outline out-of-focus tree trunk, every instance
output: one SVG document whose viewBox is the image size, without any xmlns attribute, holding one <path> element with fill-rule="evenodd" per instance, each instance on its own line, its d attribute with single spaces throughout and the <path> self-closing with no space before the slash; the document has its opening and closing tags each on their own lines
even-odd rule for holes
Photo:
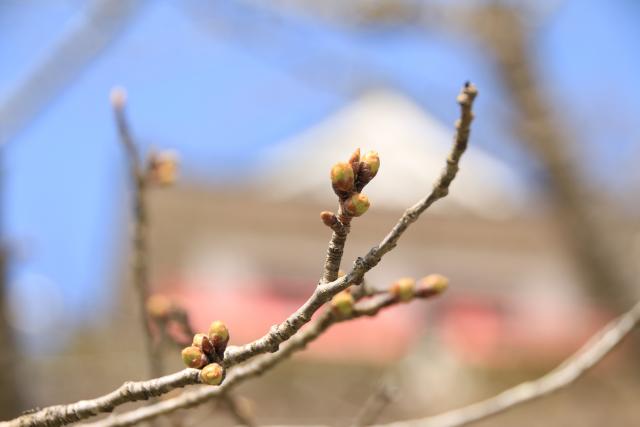
<svg viewBox="0 0 640 427">
<path fill-rule="evenodd" d="M 518 117 L 514 130 L 527 149 L 533 153 L 545 168 L 549 185 L 548 192 L 553 202 L 553 207 L 565 233 L 585 282 L 592 296 L 615 312 L 621 312 L 627 309 L 631 300 L 628 295 L 631 289 L 624 274 L 624 264 L 615 256 L 610 239 L 602 225 L 591 216 L 591 204 L 594 200 L 579 172 L 577 163 L 572 154 L 572 138 L 567 134 L 569 126 L 562 122 L 562 117 L 554 117 L 553 103 L 546 95 L 535 70 L 528 32 L 524 25 L 524 16 L 514 9 L 502 4 L 494 4 L 483 8 L 474 20 L 475 29 L 486 41 L 494 55 L 498 71 L 517 109 Z"/>
<path fill-rule="evenodd" d="M 12 418 L 25 409 L 21 396 L 21 389 L 18 381 L 17 374 L 19 363 L 18 350 L 14 338 L 8 315 L 8 307 L 6 299 L 7 291 L 7 252 L 4 240 L 4 228 L 2 223 L 3 217 L 0 215 L 0 420 L 6 420 Z M 2 151 L 0 151 L 0 214 L 4 208 L 3 199 L 4 195 L 3 186 L 4 178 L 2 160 Z"/>
</svg>

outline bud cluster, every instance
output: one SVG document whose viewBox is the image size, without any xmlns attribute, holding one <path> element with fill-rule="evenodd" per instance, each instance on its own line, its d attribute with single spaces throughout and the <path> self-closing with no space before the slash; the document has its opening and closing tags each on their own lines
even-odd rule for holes
<svg viewBox="0 0 640 427">
<path fill-rule="evenodd" d="M 368 209 L 370 205 L 367 195 L 361 194 L 362 189 L 373 179 L 379 170 L 380 162 L 378 153 L 374 151 L 370 151 L 361 156 L 359 148 L 351 156 L 347 162 L 341 162 L 337 163 L 332 167 L 330 175 L 333 189 L 338 196 L 341 204 L 342 212 L 349 217 L 355 217 L 363 215 Z M 328 225 L 332 220 L 329 212 L 325 212 L 322 217 L 324 223 Z"/>
<path fill-rule="evenodd" d="M 225 372 L 222 363 L 224 356 L 224 352 L 231 336 L 226 326 L 222 321 L 217 320 L 211 323 L 208 334 L 202 333 L 198 333 L 194 335 L 192 345 L 182 350 L 182 359 L 185 365 L 190 368 L 201 369 L 200 375 L 200 379 L 202 383 L 210 385 L 218 385 L 224 380 Z"/>
</svg>

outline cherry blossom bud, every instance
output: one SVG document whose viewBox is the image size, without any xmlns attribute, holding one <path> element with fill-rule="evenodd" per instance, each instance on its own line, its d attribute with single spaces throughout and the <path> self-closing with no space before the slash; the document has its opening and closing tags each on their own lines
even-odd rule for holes
<svg viewBox="0 0 640 427">
<path fill-rule="evenodd" d="M 350 216 L 357 217 L 363 215 L 368 209 L 370 205 L 369 198 L 365 195 L 360 193 L 356 193 L 343 202 L 343 207 L 344 211 Z"/>
<path fill-rule="evenodd" d="M 331 180 L 333 188 L 337 192 L 341 192 L 348 193 L 352 191 L 354 187 L 354 179 L 355 181 L 354 172 L 352 166 L 348 163 L 339 162 L 334 165 L 331 170 Z"/>
<path fill-rule="evenodd" d="M 208 359 L 204 353 L 200 348 L 194 346 L 190 346 L 183 349 L 181 354 L 183 362 L 187 367 L 194 368 L 200 368 L 204 366 L 208 363 Z"/>
<path fill-rule="evenodd" d="M 209 338 L 213 346 L 215 351 L 220 358 L 222 358 L 228 342 L 229 343 L 230 335 L 226 326 L 222 321 L 217 320 L 212 322 L 209 329 Z"/>
<path fill-rule="evenodd" d="M 380 165 L 380 161 L 378 153 L 375 151 L 369 151 L 362 157 L 361 162 L 367 165 L 368 169 L 370 173 L 370 178 L 373 178 L 377 173 L 379 169 Z"/>
<path fill-rule="evenodd" d="M 348 290 L 343 290 L 337 294 L 333 297 L 330 303 L 331 309 L 337 314 L 342 317 L 347 317 L 351 315 L 353 311 L 354 303 L 354 298 Z"/>
<path fill-rule="evenodd" d="M 421 279 L 418 284 L 416 291 L 416 294 L 420 296 L 429 296 L 442 293 L 448 288 L 449 283 L 449 279 L 443 275 L 437 274 L 431 274 Z"/>
<path fill-rule="evenodd" d="M 224 368 L 220 365 L 216 363 L 212 363 L 207 365 L 201 370 L 200 375 L 200 379 L 202 383 L 210 385 L 216 386 L 221 384 L 224 378 L 225 374 Z"/>
<path fill-rule="evenodd" d="M 408 302 L 413 298 L 415 290 L 415 279 L 406 277 L 399 279 L 390 286 L 389 292 L 402 302 Z"/>
<path fill-rule="evenodd" d="M 213 345 L 211 341 L 207 335 L 202 333 L 197 333 L 199 334 L 194 335 L 192 346 L 198 347 L 207 355 L 211 354 L 214 349 Z"/>
</svg>

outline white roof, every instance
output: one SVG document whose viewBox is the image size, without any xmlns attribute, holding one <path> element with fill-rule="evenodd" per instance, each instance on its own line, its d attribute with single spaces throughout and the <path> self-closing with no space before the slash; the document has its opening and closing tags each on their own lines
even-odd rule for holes
<svg viewBox="0 0 640 427">
<path fill-rule="evenodd" d="M 377 176 L 363 191 L 377 208 L 404 209 L 427 194 L 443 167 L 452 143 L 453 126 L 445 126 L 408 98 L 398 93 L 378 90 L 367 94 L 326 120 L 291 139 L 274 146 L 266 157 L 260 186 L 261 194 L 268 198 L 291 199 L 304 195 L 322 202 L 331 201 L 332 193 L 329 180 L 330 167 L 338 161 L 346 161 L 355 148 L 360 147 L 363 153 L 369 150 L 379 151 L 381 166 Z M 470 211 L 478 215 L 499 219 L 512 216 L 524 207 L 525 186 L 522 180 L 512 168 L 473 144 L 473 132 L 470 145 L 461 161 L 459 175 L 452 184 L 450 194 L 438 209 Z"/>
</svg>

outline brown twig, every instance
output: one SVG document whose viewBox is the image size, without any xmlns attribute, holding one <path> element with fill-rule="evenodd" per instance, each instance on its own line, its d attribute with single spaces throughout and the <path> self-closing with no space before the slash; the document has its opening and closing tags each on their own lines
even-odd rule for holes
<svg viewBox="0 0 640 427">
<path fill-rule="evenodd" d="M 323 276 L 320 284 L 323 284 L 331 282 L 337 279 L 344 250 L 344 248 L 350 228 L 349 222 L 343 223 L 345 222 L 339 221 L 340 226 L 333 229 L 332 235 L 329 243 L 327 249 L 326 259 L 325 259 Z"/>
<path fill-rule="evenodd" d="M 160 355 L 156 350 L 153 339 L 149 318 L 147 314 L 146 305 L 149 296 L 148 273 L 148 217 L 146 201 L 146 171 L 141 156 L 132 136 L 125 114 L 126 94 L 123 89 L 115 88 L 111 94 L 111 100 L 115 116 L 119 137 L 127 155 L 130 171 L 130 177 L 133 182 L 134 215 L 133 224 L 133 256 L 132 261 L 133 281 L 137 294 L 138 304 L 149 366 L 149 372 L 152 379 L 162 375 L 162 363 Z"/>
<path fill-rule="evenodd" d="M 385 254 L 392 250 L 408 227 L 431 205 L 448 194 L 449 186 L 457 174 L 459 161 L 467 146 L 471 123 L 473 119 L 472 105 L 478 91 L 473 84 L 466 83 L 457 99 L 461 109 L 460 119 L 456 123 L 454 142 L 445 167 L 429 195 L 404 212 L 396 224 L 379 245 L 375 246 L 363 257 L 357 259 L 349 273 L 329 283 L 318 286 L 308 300 L 282 323 L 278 325 L 274 325 L 266 335 L 244 346 L 227 348 L 224 359 L 224 367 L 228 368 L 263 353 L 278 351 L 280 345 L 294 336 L 287 348 L 293 345 L 306 345 L 295 339 L 298 335 L 306 336 L 315 332 L 320 333 L 329 325 L 317 324 L 315 329 L 309 328 L 296 335 L 300 328 L 311 320 L 312 315 L 335 295 L 353 284 L 361 283 L 365 273 L 377 265 Z M 152 380 L 126 383 L 117 390 L 96 399 L 82 401 L 67 405 L 52 406 L 7 422 L 6 427 L 22 426 L 41 426 L 56 427 L 94 416 L 102 412 L 110 412 L 117 406 L 127 402 L 146 399 L 166 393 L 173 389 L 199 383 L 199 371 L 195 369 L 185 369 L 179 372 Z M 247 366 L 234 370 L 240 374 L 228 376 L 221 386 L 200 391 L 207 399 L 208 393 L 216 395 L 234 384 L 235 378 L 247 370 Z M 255 370 L 254 376 L 262 372 L 255 366 L 262 363 L 269 364 L 271 359 L 267 358 L 248 366 Z M 198 398 L 199 394 L 185 394 L 188 402 Z M 165 401 L 155 405 L 171 405 Z M 371 312 L 377 312 L 376 307 L 370 307 Z"/>
</svg>

